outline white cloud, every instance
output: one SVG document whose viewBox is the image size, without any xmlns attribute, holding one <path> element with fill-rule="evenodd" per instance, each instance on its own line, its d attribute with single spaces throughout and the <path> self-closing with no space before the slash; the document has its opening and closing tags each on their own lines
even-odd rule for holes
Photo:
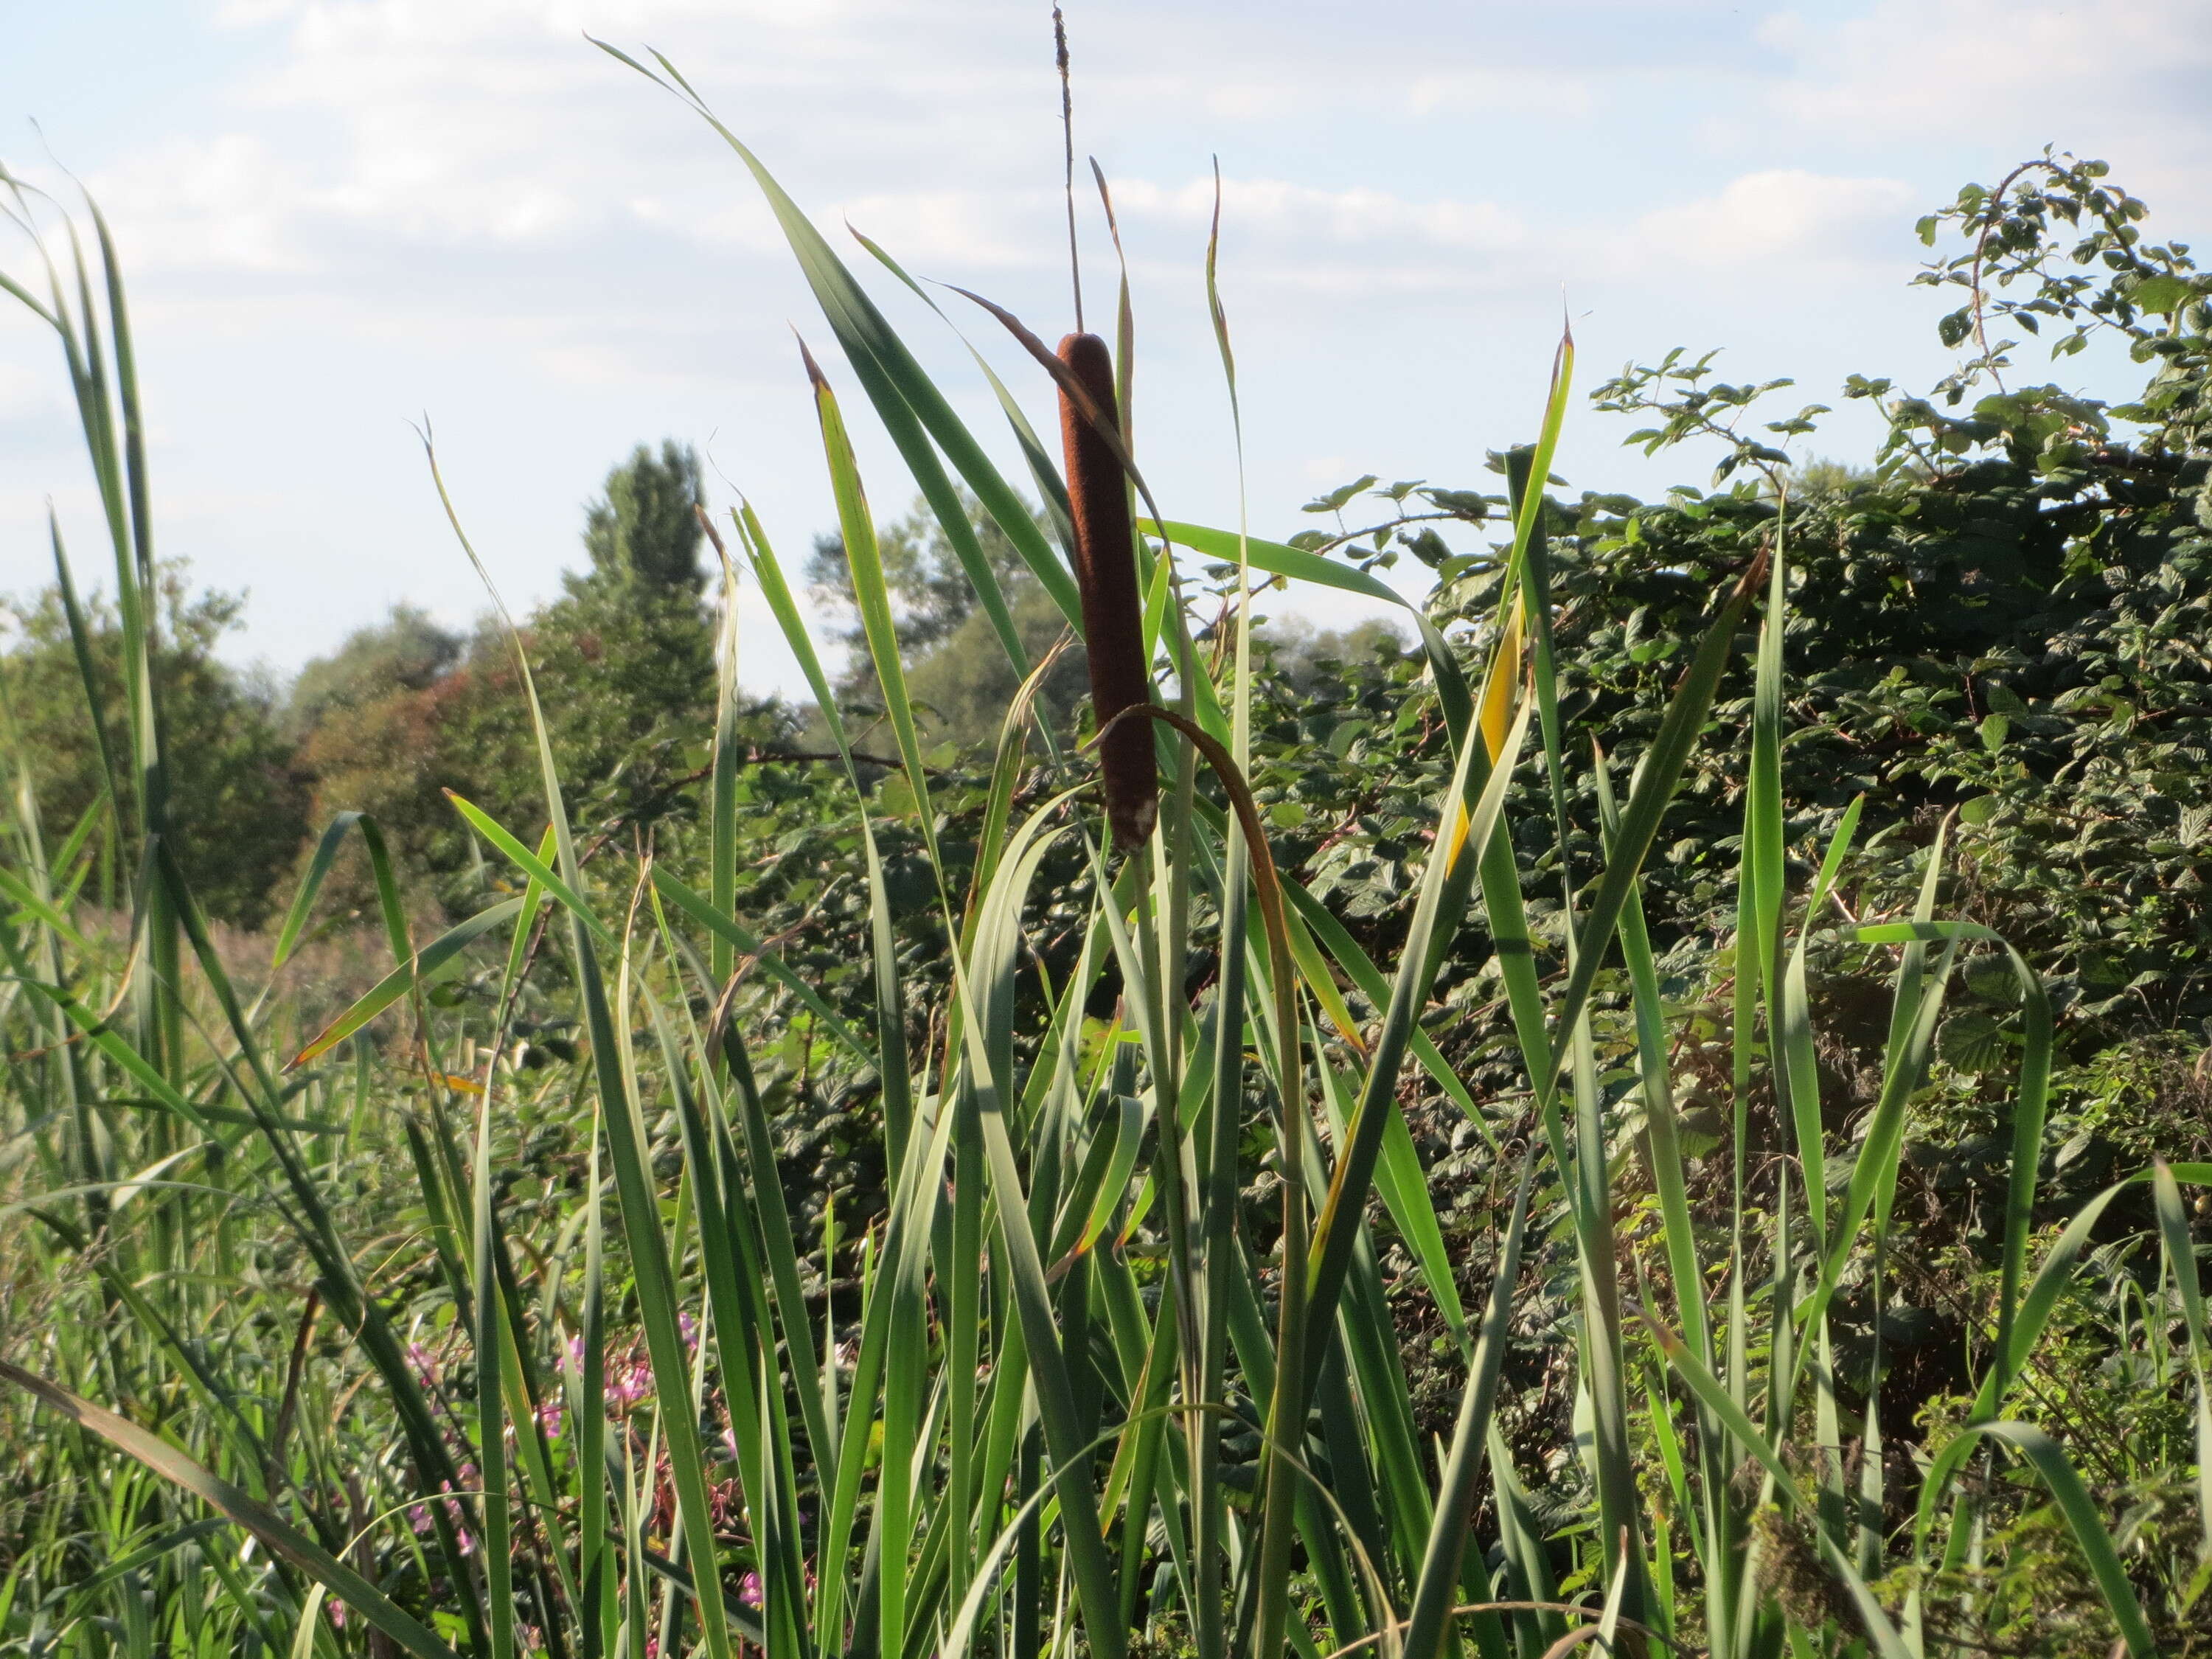
<svg viewBox="0 0 2212 1659">
<path fill-rule="evenodd" d="M 694 383 L 707 371 L 696 363 L 684 370 L 672 368 L 645 358 L 629 343 L 619 345 L 595 340 L 572 339 L 538 344 L 528 351 L 528 360 L 543 372 L 548 380 L 562 386 L 592 389 L 647 385 L 682 386 Z"/>
<path fill-rule="evenodd" d="M 1518 216 L 1493 203 L 1447 199 L 1417 200 L 1365 186 L 1331 191 L 1278 179 L 1229 177 L 1221 185 L 1224 243 L 1261 254 L 1267 279 L 1310 286 L 1346 274 L 1346 255 L 1361 258 L 1362 279 L 1384 284 L 1438 269 L 1431 255 L 1507 252 L 1527 246 L 1528 233 Z M 999 189 L 917 188 L 872 193 L 817 205 L 815 221 L 833 240 L 847 223 L 890 251 L 913 275 L 959 280 L 961 271 L 1059 270 L 1065 258 L 1062 200 L 1058 191 L 1011 185 Z M 1216 200 L 1212 177 L 1204 174 L 1177 184 L 1133 176 L 1109 181 L 1133 267 L 1162 274 L 1190 269 L 1202 248 Z M 648 196 L 629 204 L 635 218 L 708 244 L 781 256 L 781 234 L 758 203 L 744 199 L 694 217 L 675 201 Z M 1106 248 L 1086 199 L 1082 234 L 1088 251 L 1103 258 Z M 1391 263 L 1378 267 L 1373 256 L 1388 250 Z"/>
<path fill-rule="evenodd" d="M 1757 172 L 1734 179 L 1718 193 L 1646 214 L 1638 222 L 1636 244 L 1647 257 L 1655 252 L 1693 266 L 1736 268 L 1749 261 L 1831 264 L 1894 253 L 1899 226 L 1908 218 L 1918 198 L 1912 186 L 1899 179 L 1828 177 L 1798 168 Z"/>
<path fill-rule="evenodd" d="M 661 94 L 589 46 L 585 30 L 635 46 L 639 37 L 677 39 L 686 70 L 743 113 L 748 132 L 774 131 L 814 152 L 864 149 L 933 245 L 961 242 L 981 228 L 964 191 L 925 188 L 924 167 L 951 163 L 963 179 L 1008 173 L 1008 121 L 993 79 L 1004 65 L 961 62 L 939 38 L 955 8 L 934 6 L 931 20 L 883 0 L 225 0 L 218 22 L 280 36 L 278 62 L 231 91 L 240 132 L 155 145 L 101 173 L 94 180 L 105 201 L 129 208 L 152 259 L 173 269 L 300 270 L 340 258 L 333 243 L 365 234 L 386 245 L 545 246 L 612 233 L 637 220 L 764 248 L 774 237 L 755 201 L 731 215 L 732 160 Z M 933 157 L 878 140 L 949 103 L 963 112 L 937 122 Z M 833 99 L 843 106 L 836 123 L 807 118 Z"/>
<path fill-rule="evenodd" d="M 1858 16 L 1784 11 L 1763 21 L 1760 39 L 1790 61 L 1790 71 L 1766 88 L 1763 102 L 1776 120 L 1842 143 L 1873 139 L 1920 148 L 1965 144 L 1984 157 L 1980 173 L 2025 158 L 2047 143 L 2114 161 L 2117 176 L 2160 206 L 2194 216 L 2212 208 L 2212 125 L 2206 121 L 2205 87 L 2212 83 L 2212 0 L 2130 0 L 2124 5 L 2088 6 L 2033 0 L 1879 0 Z"/>
<path fill-rule="evenodd" d="M 830 207 L 818 216 L 826 232 L 848 223 L 887 249 L 913 275 L 963 268 L 1006 269 L 1057 265 L 1065 256 L 1059 246 L 1037 230 L 1054 224 L 1061 210 L 1058 193 L 1022 189 L 997 191 L 922 189 L 895 193 L 873 193 Z"/>
<path fill-rule="evenodd" d="M 112 222 L 125 225 L 135 262 L 144 268 L 295 273 L 311 269 L 317 261 L 302 234 L 300 217 L 317 199 L 302 167 L 279 157 L 266 141 L 254 135 L 234 132 L 206 139 L 179 138 L 160 143 L 96 174 L 91 186 Z"/>
<path fill-rule="evenodd" d="M 282 20 L 297 9 L 298 0 L 221 0 L 215 11 L 213 21 L 216 27 L 226 28 L 246 28 L 264 26 Z"/>
<path fill-rule="evenodd" d="M 259 137 L 232 134 L 174 153 L 143 154 L 97 181 L 109 198 L 128 201 L 155 258 L 173 268 L 302 270 L 343 258 L 333 243 L 365 234 L 389 245 L 554 246 L 648 224 L 696 240 L 769 253 L 781 240 L 719 146 L 685 128 L 681 110 L 583 44 L 585 29 L 636 51 L 639 40 L 662 40 L 700 88 L 787 173 L 866 174 L 865 192 L 807 192 L 825 228 L 843 216 L 915 259 L 1000 270 L 1050 263 L 1038 234 L 1058 213 L 1049 190 L 1058 101 L 1036 42 L 1016 35 L 993 0 L 227 0 L 219 21 L 282 36 L 280 61 L 234 94 Z M 1554 111 L 1572 106 L 1574 76 L 1440 68 L 1410 75 L 1376 45 L 1350 59 L 1316 60 L 1280 32 L 1254 30 L 1201 11 L 1162 19 L 1186 33 L 1181 46 L 1135 53 L 1103 23 L 1079 37 L 1078 143 L 1085 146 L 1165 122 L 1209 127 L 1303 118 L 1321 99 L 1382 99 L 1417 118 L 1539 100 Z M 1511 242 L 1519 227 L 1487 203 L 1407 199 L 1376 188 L 1323 191 L 1262 178 L 1230 181 L 1231 209 L 1254 228 L 1291 223 L 1326 244 L 1389 239 L 1462 250 Z M 1127 206 L 1189 222 L 1211 210 L 1210 182 L 1170 188 L 1116 182 Z M 169 177 L 187 185 L 165 200 Z"/>
<path fill-rule="evenodd" d="M 2130 0 L 2126 5 L 2095 7 L 2016 0 L 1881 0 L 1857 16 L 1778 13 L 1761 24 L 1761 40 L 1798 61 L 1796 71 L 1778 100 L 1803 117 L 1854 126 L 1895 120 L 1923 137 L 1986 131 L 1992 112 L 2015 108 L 2041 124 L 2100 119 L 2127 106 L 2165 106 L 2186 92 L 2186 80 L 2212 64 L 2212 0 Z M 2201 79 L 2190 99 L 2201 102 Z"/>
<path fill-rule="evenodd" d="M 1451 200 L 1415 201 L 1370 187 L 1328 191 L 1278 179 L 1228 178 L 1222 181 L 1224 226 L 1230 231 L 1308 239 L 1340 246 L 1413 245 L 1449 248 L 1503 248 L 1520 245 L 1525 234 L 1517 218 L 1492 203 Z M 1200 178 L 1179 186 L 1164 187 L 1139 179 L 1115 185 L 1116 204 L 1132 219 L 1148 214 L 1188 225 L 1206 223 L 1214 210 L 1214 187 L 1211 178 Z"/>
<path fill-rule="evenodd" d="M 38 374 L 27 365 L 0 361 L 0 421 L 59 409 L 61 401 L 55 375 Z"/>
<path fill-rule="evenodd" d="M 1510 73 L 1491 69 L 1419 70 L 1412 75 L 1404 92 L 1407 106 L 1419 116 L 1474 112 L 1587 116 L 1595 109 L 1602 94 L 1599 77 L 1571 70 L 1522 69 Z"/>
<path fill-rule="evenodd" d="M 685 110 L 580 39 L 661 44 L 853 264 L 981 432 L 1000 423 L 962 352 L 842 234 L 848 216 L 917 275 L 978 286 L 1050 335 L 1066 307 L 1058 111 L 1043 15 L 995 0 L 201 0 L 190 11 L 218 25 L 174 66 L 120 39 L 114 83 L 163 91 L 73 142 L 123 245 L 156 410 L 179 438 L 155 457 L 161 482 L 229 490 L 186 526 L 209 580 L 252 582 L 289 658 L 326 646 L 347 605 L 389 586 L 465 617 L 476 601 L 422 492 L 407 418 L 428 404 L 518 603 L 574 549 L 574 511 L 607 459 L 639 437 L 713 434 L 780 535 L 801 538 L 830 512 L 786 320 L 826 341 L 773 217 L 739 162 Z M 1814 387 L 1929 346 L 1911 273 L 1912 216 L 2052 139 L 2109 158 L 2176 234 L 2212 228 L 2212 0 L 2139 0 L 2094 10 L 2045 0 L 1802 0 L 1796 15 L 1737 0 L 1613 0 L 1478 17 L 1457 0 L 1408 0 L 1402 9 L 1249 8 L 1229 0 L 1118 0 L 1074 12 L 1078 158 L 1096 150 L 1113 180 L 1137 289 L 1153 482 L 1189 517 L 1233 514 L 1232 472 L 1200 278 L 1218 149 L 1226 173 L 1221 269 L 1245 386 L 1255 525 L 1296 528 L 1296 503 L 1358 470 L 1465 479 L 1486 448 L 1523 433 L 1549 364 L 1563 283 L 1591 354 L 1711 342 Z M 59 466 L 25 459 L 17 429 L 70 434 L 43 342 L 0 330 L 0 532 Z M 51 67 L 0 63 L 0 114 L 59 95 Z M 1030 396 L 1018 356 L 988 323 L 947 301 L 956 319 Z M 39 580 L 37 537 L 1 538 L 0 588 Z M 1111 252 L 1085 191 L 1085 291 L 1112 285 Z M 1577 420 L 1592 484 L 1621 477 L 1611 432 Z M 888 454 L 865 456 L 880 507 L 904 493 Z M 1835 326 L 1808 332 L 1798 294 L 1817 282 Z M 286 509 L 245 501 L 264 473 L 284 480 Z"/>
</svg>

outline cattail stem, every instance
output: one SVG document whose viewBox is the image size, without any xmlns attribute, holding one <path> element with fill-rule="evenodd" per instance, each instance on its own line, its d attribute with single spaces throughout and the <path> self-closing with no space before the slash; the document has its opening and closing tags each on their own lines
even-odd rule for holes
<svg viewBox="0 0 2212 1659">
<path fill-rule="evenodd" d="M 1083 612 L 1104 795 L 1115 844 L 1127 852 L 1140 847 L 1150 834 L 1157 811 L 1157 769 L 1153 732 L 1146 720 L 1114 721 L 1123 710 L 1151 702 L 1152 688 L 1144 647 L 1142 600 L 1138 583 L 1127 485 L 1122 469 L 1105 438 L 1063 391 L 1060 404 L 1064 456 L 1076 542 L 1076 574 Z M 1063 338 L 1057 354 L 1108 421 L 1117 417 L 1111 352 L 1099 336 L 1079 332 Z"/>
<path fill-rule="evenodd" d="M 1073 160 L 1070 59 L 1065 21 L 1060 6 L 1054 4 L 1053 13 L 1056 64 L 1060 82 L 1064 147 L 1064 190 L 1075 325 L 1079 333 L 1084 331 L 1084 311 L 1073 185 Z"/>
</svg>

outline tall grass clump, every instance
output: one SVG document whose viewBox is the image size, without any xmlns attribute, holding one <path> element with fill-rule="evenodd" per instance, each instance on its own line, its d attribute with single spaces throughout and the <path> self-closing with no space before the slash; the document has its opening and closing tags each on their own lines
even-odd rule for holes
<svg viewBox="0 0 2212 1659">
<path fill-rule="evenodd" d="M 700 879 L 687 881 L 647 849 L 587 857 L 516 651 L 538 736 L 543 818 L 505 824 L 454 799 L 507 895 L 434 938 L 417 938 L 373 817 L 346 815 L 307 860 L 259 985 L 234 981 L 170 850 L 151 592 L 154 520 L 124 286 L 106 226 L 90 234 L 12 184 L 15 212 L 47 240 L 8 292 L 62 346 L 112 557 L 123 624 L 120 740 L 104 750 L 107 789 L 56 845 L 19 753 L 1 876 L 9 1298 L 0 1310 L 9 1488 L 0 1648 L 50 1654 L 1543 1658 L 1583 1644 L 1607 1652 L 1900 1658 L 1966 1650 L 1972 1580 L 1992 1504 L 2024 1478 L 2062 1515 L 2120 1651 L 2158 1648 L 2147 1609 L 2099 1498 L 2055 1437 L 2014 1413 L 2030 1352 L 2085 1264 L 2098 1219 L 2130 1184 L 2148 1182 L 2186 1342 L 2167 1356 L 2194 1401 L 2200 1467 L 2212 1468 L 2206 1328 L 2183 1187 L 2212 1169 L 2160 1164 L 2033 1233 L 2051 1022 L 2033 966 L 1942 910 L 1942 842 L 1911 915 L 1850 925 L 1896 954 L 1879 1099 L 1840 1134 L 1826 1125 L 1808 945 L 1848 869 L 1857 809 L 1825 848 L 1792 847 L 1780 789 L 1792 588 L 1786 510 L 1684 642 L 1686 665 L 1642 751 L 1599 757 L 1601 857 L 1575 858 L 1564 778 L 1607 732 L 1577 729 L 1555 653 L 1544 493 L 1575 374 L 1565 338 L 1537 422 L 1510 466 L 1510 536 L 1494 613 L 1472 654 L 1413 615 L 1449 758 L 1393 959 L 1379 960 L 1279 866 L 1251 782 L 1255 583 L 1281 580 L 1403 603 L 1340 561 L 1164 515 L 1131 418 L 1133 332 L 1125 279 L 1112 342 L 1078 331 L 1058 349 L 984 301 L 1024 349 L 1027 381 L 994 379 L 1041 521 L 824 239 L 666 60 L 615 55 L 686 103 L 727 143 L 765 196 L 823 312 L 826 361 L 803 367 L 896 767 L 863 762 L 765 527 L 749 506 L 714 526 L 727 595 L 749 580 L 766 597 L 811 686 L 850 790 L 871 995 L 840 1002 L 738 910 L 740 773 L 734 625 L 726 622 Z M 1846 1359 L 1830 1328 L 1839 1291 L 1873 1299 L 1876 1322 L 1910 1107 L 1961 953 L 1995 954 L 2017 979 L 2023 1018 L 2002 1230 L 2002 1286 L 1964 1425 L 1897 1491 L 1869 1365 Z M 952 841 L 908 693 L 874 523 L 840 388 L 888 434 L 973 582 L 1024 689 L 1006 711 L 975 830 Z M 1741 757 L 1741 895 L 1729 961 L 1733 1164 L 1694 1197 L 1678 1112 L 1675 1016 L 1638 893 L 1686 768 L 1702 745 Z M 1539 1515 L 1504 1433 L 1524 1262 L 1556 1244 L 1571 1254 L 1574 1437 L 1557 1449 L 1587 1473 L 1587 1512 Z M 867 1108 L 885 1176 L 879 1211 L 794 1207 L 772 1073 L 792 1042 Z M 284 989 L 293 950 L 314 927 L 326 872 L 358 841 L 372 874 L 392 965 L 322 1030 L 302 1029 Z M 1401 1103 L 1435 1093 L 1464 1111 L 1506 1193 L 1486 1295 L 1463 1298 Z M 1097 718 L 1084 752 L 1068 753 L 1031 700 L 1047 665 L 1030 659 L 975 533 L 967 500 L 997 525 L 1087 648 Z M 1494 957 L 1522 1086 L 1510 1099 L 1479 1097 L 1448 1062 L 1425 1020 L 1453 956 Z M 1417 1425 L 1378 1237 L 1401 1244 L 1464 1380 L 1448 1437 Z M 581 1062 L 571 1072 L 526 1065 L 516 1011 L 533 980 L 567 1001 Z M 1066 948 L 1048 955 L 1036 931 L 1040 872 L 1062 856 L 1088 876 Z M 1631 1232 L 1615 1199 L 1624 1160 L 1638 1158 L 1656 1195 L 1656 1226 Z M 89 924 L 93 872 L 122 872 L 128 944 Z M 1594 1018 L 1618 1009 L 1633 1031 L 1625 1077 L 1601 1073 Z M 1224 631 L 1194 623 L 1192 585 L 1226 567 L 1233 600 Z M 1769 1099 L 1790 1137 L 1787 1157 L 1755 1164 L 1749 1115 Z M 1055 398 L 1063 466 L 1021 412 L 1024 385 Z M 1536 916 L 1564 918 L 1565 968 L 1540 972 Z M 919 899 L 894 878 L 885 837 L 911 837 Z M 1234 410 L 1227 313 L 1206 264 L 1208 298 Z M 58 527 L 53 558 L 82 640 L 78 588 Z M 919 972 L 916 937 L 945 942 L 941 979 Z M 1717 701 L 1753 647 L 1747 705 Z M 88 708 L 112 699 L 82 650 Z M 1537 879 L 1515 841 L 1548 842 Z"/>
</svg>

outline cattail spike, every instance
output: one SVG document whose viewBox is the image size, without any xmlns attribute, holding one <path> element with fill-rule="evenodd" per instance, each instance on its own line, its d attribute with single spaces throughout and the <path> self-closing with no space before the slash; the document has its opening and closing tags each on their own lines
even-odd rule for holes
<svg viewBox="0 0 2212 1659">
<path fill-rule="evenodd" d="M 1153 690 L 1144 648 L 1142 600 L 1139 587 L 1127 485 L 1122 468 L 1103 436 L 1063 391 L 1060 402 L 1063 447 L 1076 545 L 1076 574 L 1082 606 L 1095 715 L 1098 724 L 1102 781 L 1115 844 L 1133 852 L 1148 838 L 1156 816 L 1158 787 L 1154 736 L 1147 720 L 1115 720 L 1127 709 L 1149 702 Z M 1057 354 L 1108 421 L 1118 419 L 1111 353 L 1099 336 L 1079 331 L 1062 339 Z"/>
<path fill-rule="evenodd" d="M 1053 13 L 1056 65 L 1060 83 L 1064 151 L 1064 187 L 1074 314 L 1077 331 L 1084 331 L 1084 311 L 1073 185 L 1073 167 L 1071 65 L 1064 16 L 1060 6 L 1054 4 Z"/>
</svg>

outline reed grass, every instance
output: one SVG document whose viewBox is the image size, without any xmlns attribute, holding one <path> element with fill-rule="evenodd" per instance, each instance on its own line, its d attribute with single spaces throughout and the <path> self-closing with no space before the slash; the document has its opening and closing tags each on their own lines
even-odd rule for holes
<svg viewBox="0 0 2212 1659">
<path fill-rule="evenodd" d="M 1979 1548 L 1992 1469 L 2017 1467 L 2041 1483 L 2070 1528 L 2124 1650 L 2154 1650 L 2148 1621 L 2097 1496 L 2056 1438 L 2007 1413 L 2115 1187 L 2039 1250 L 2032 1224 L 2052 1041 L 2030 964 L 1994 1330 L 1966 1430 L 1936 1449 L 1902 1534 L 1885 1529 L 1883 1434 L 1868 1377 L 1843 1376 L 1830 1316 L 1848 1274 L 1878 1297 L 1910 1106 L 1960 952 L 2003 942 L 1940 913 L 1942 848 L 1932 853 L 1917 911 L 1855 930 L 1898 955 L 1881 1090 L 1863 1133 L 1823 1129 L 1807 951 L 1844 879 L 1857 810 L 1824 848 L 1792 848 L 1780 794 L 1791 592 L 1784 525 L 1721 597 L 1649 748 L 1605 758 L 1601 860 L 1565 858 L 1569 757 L 1606 735 L 1576 729 L 1550 625 L 1543 483 L 1567 414 L 1572 341 L 1563 341 L 1532 452 L 1516 472 L 1505 578 L 1481 650 L 1470 660 L 1415 615 L 1452 771 L 1395 962 L 1373 962 L 1291 872 L 1277 868 L 1247 778 L 1254 576 L 1399 600 L 1373 577 L 1314 553 L 1165 518 L 1142 487 L 1125 281 L 1115 348 L 1088 336 L 1054 381 L 1071 471 L 1059 474 L 1001 382 L 1016 446 L 1066 544 L 1057 548 L 831 246 L 666 60 L 616 55 L 708 122 L 762 188 L 819 304 L 839 360 L 804 364 L 951 990 L 923 1005 L 903 973 L 881 817 L 770 538 L 748 506 L 725 530 L 726 592 L 751 580 L 766 597 L 814 690 L 853 793 L 872 921 L 872 1021 L 842 1017 L 736 910 L 738 704 L 734 634 L 724 635 L 705 892 L 647 859 L 586 869 L 538 719 L 547 823 L 501 824 L 455 800 L 519 892 L 431 939 L 416 939 L 373 818 L 349 815 L 328 834 L 276 939 L 264 989 L 250 996 L 218 950 L 167 850 L 149 494 L 124 283 L 93 209 L 89 248 L 65 221 L 65 252 L 8 293 L 57 337 L 76 398 L 112 556 L 130 714 L 106 802 L 50 851 L 22 757 L 16 757 L 3 883 L 8 1134 L 18 1150 L 1 1375 L 36 1409 L 5 1458 L 12 1491 L 32 1496 L 0 1569 L 0 1647 L 53 1655 L 368 1652 L 583 1659 L 756 1648 L 770 1659 L 1960 1652 L 1922 1590 Z M 1734 1164 L 1717 1225 L 1692 1201 L 1669 1017 L 1638 878 L 1693 751 L 1733 738 L 1714 708 L 1747 629 L 1757 626 L 1734 949 Z M 947 856 L 900 658 L 840 381 L 880 422 L 1027 678 L 1000 742 L 972 866 Z M 1547 1537 L 1510 1466 L 1500 1398 L 1535 1206 L 1554 1202 L 1574 1264 L 1579 1458 L 1593 1494 L 1583 1523 Z M 781 1023 L 804 1022 L 877 1100 L 889 1207 L 855 1239 L 790 1212 L 758 1046 Z M 1110 729 L 1098 738 L 1110 839 L 1090 787 L 1023 795 L 1039 665 L 1025 659 L 958 492 L 971 492 L 1057 600 L 1088 648 Z M 1497 1268 L 1480 1307 L 1465 1308 L 1401 1111 L 1408 1089 L 1434 1090 L 1493 1147 L 1511 1203 L 1498 1219 Z M 282 971 L 349 836 L 367 844 L 392 966 L 347 1012 L 298 1030 Z M 1455 1073 L 1421 1019 L 1454 952 L 1494 953 L 1518 1041 L 1525 1110 L 1488 1101 Z M 1379 1225 L 1406 1244 L 1466 1382 L 1448 1442 L 1416 1426 L 1378 1247 Z M 562 939 L 590 1063 L 572 1091 L 513 1064 L 512 1015 L 536 928 Z M 1659 1224 L 1655 1247 L 1624 1239 L 1618 1219 L 1619 1091 L 1599 1073 L 1593 1017 L 1620 983 Z M 2146 1170 L 2187 1331 L 2169 1376 L 2196 1399 L 2197 1462 L 2212 1469 L 2206 1322 L 2181 1189 L 2212 1165 Z M 1092 873 L 1074 968 L 1056 982 L 1027 948 L 1040 868 L 1050 852 L 1076 848 Z M 501 1170 L 526 1130 L 550 1126 L 585 1170 L 552 1220 L 518 1215 Z M 1233 651 L 1194 641 L 1182 587 L 1194 560 L 1237 571 Z M 118 951 L 88 926 L 85 873 L 106 855 L 131 873 L 132 932 Z M 1748 1167 L 1747 1112 L 1770 1091 L 1795 1137 L 1769 1173 Z M 505 944 L 489 1012 L 428 994 Z M 1561 848 L 1555 892 L 1524 884 L 1511 835 L 1537 825 Z M 1530 902 L 1547 899 L 1569 920 L 1565 971 L 1539 974 Z M 1264 1162 L 1280 1196 L 1272 1228 L 1254 1228 L 1239 1197 Z M 1233 398 L 1227 312 L 1207 260 L 1208 295 Z M 1103 1028 L 1085 1012 L 1110 975 L 1119 1000 Z M 1792 852 L 1818 856 L 1809 890 L 1793 892 Z M 1201 994 L 1186 993 L 1194 948 L 1212 953 Z"/>
</svg>

